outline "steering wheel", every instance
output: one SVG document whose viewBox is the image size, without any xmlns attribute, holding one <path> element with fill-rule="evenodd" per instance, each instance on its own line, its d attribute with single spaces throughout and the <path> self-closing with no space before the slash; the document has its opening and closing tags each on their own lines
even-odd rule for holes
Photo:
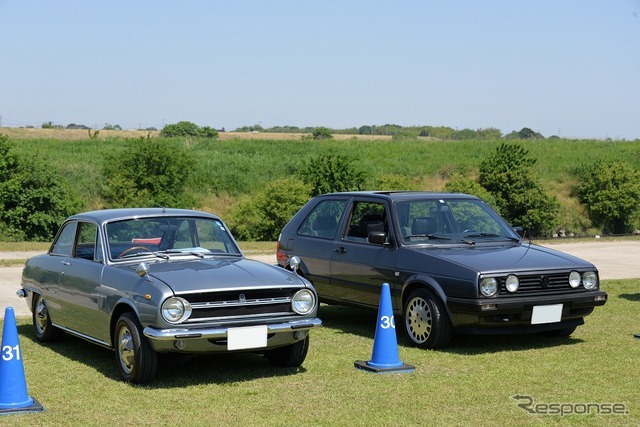
<svg viewBox="0 0 640 427">
<path fill-rule="evenodd" d="M 153 251 L 147 247 L 143 246 L 135 246 L 125 250 L 120 254 L 119 254 L 117 258 L 121 258 L 127 254 L 135 250 L 145 250 L 151 252 Z"/>
<path fill-rule="evenodd" d="M 467 229 L 462 232 L 464 233 L 477 233 L 477 230 L 473 229 Z"/>
</svg>

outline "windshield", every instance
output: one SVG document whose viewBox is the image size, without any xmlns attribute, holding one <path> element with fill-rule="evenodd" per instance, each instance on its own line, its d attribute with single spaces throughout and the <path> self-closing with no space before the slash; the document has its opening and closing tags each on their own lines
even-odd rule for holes
<svg viewBox="0 0 640 427">
<path fill-rule="evenodd" d="M 189 253 L 201 256 L 203 254 L 226 254 L 241 255 L 239 250 L 223 223 L 217 219 L 194 217 L 154 217 L 150 218 L 132 219 L 108 223 L 106 229 L 110 258 L 117 259 L 139 255 L 147 255 L 151 253 Z"/>
<path fill-rule="evenodd" d="M 395 206 L 398 217 L 402 239 L 405 244 L 422 244 L 426 243 L 439 244 L 458 244 L 462 243 L 473 244 L 477 242 L 507 240 L 518 241 L 518 237 L 505 221 L 489 208 L 484 202 L 474 199 L 423 199 L 397 202 Z"/>
</svg>

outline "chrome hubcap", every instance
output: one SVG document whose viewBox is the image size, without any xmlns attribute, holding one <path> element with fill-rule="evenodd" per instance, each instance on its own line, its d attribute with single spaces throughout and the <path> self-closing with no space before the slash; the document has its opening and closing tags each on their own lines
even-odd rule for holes
<svg viewBox="0 0 640 427">
<path fill-rule="evenodd" d="M 405 316 L 406 320 L 406 327 L 409 334 L 416 343 L 420 344 L 425 342 L 430 335 L 432 328 L 432 314 L 426 301 L 421 298 L 418 297 L 411 299 L 407 307 Z"/>
<path fill-rule="evenodd" d="M 130 332 L 128 328 L 123 327 L 119 330 L 118 339 L 118 349 L 119 359 L 123 370 L 128 374 L 132 372 L 135 361 L 135 352 L 133 344 L 133 340 Z"/>
<path fill-rule="evenodd" d="M 40 297 L 37 302 L 35 312 L 35 325 L 38 331 L 41 335 L 45 330 L 47 325 L 48 319 L 48 312 L 46 306 L 42 297 Z"/>
</svg>

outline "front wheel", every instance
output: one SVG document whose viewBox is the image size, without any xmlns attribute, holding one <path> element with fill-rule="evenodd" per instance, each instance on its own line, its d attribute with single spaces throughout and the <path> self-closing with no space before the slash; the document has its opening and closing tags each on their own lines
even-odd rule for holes
<svg viewBox="0 0 640 427">
<path fill-rule="evenodd" d="M 280 367 L 297 367 L 301 366 L 305 359 L 309 348 L 309 335 L 303 340 L 290 345 L 273 349 L 266 352 L 265 355 L 271 364 Z"/>
<path fill-rule="evenodd" d="M 120 317 L 116 325 L 114 333 L 114 344 L 116 356 L 116 361 L 122 376 L 126 381 L 135 384 L 142 384 L 150 382 L 154 379 L 157 367 L 157 355 L 142 332 L 142 327 L 134 314 L 130 313 L 124 313 Z"/>
<path fill-rule="evenodd" d="M 408 337 L 415 346 L 426 349 L 434 349 L 446 346 L 450 341 L 452 334 L 452 328 L 447 314 L 441 301 L 429 291 L 423 288 L 420 288 L 413 291 L 407 299 L 403 309 L 405 331 Z"/>
<path fill-rule="evenodd" d="M 41 342 L 53 342 L 58 340 L 62 336 L 62 331 L 54 326 L 52 324 L 45 301 L 42 295 L 38 294 L 34 294 L 33 308 L 32 313 L 32 318 L 35 335 L 37 340 Z"/>
</svg>

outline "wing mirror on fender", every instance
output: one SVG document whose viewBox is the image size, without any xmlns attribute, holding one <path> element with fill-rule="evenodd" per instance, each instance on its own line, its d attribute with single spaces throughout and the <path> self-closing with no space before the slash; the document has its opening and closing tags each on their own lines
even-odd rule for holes
<svg viewBox="0 0 640 427">
<path fill-rule="evenodd" d="M 290 258 L 288 263 L 290 268 L 293 272 L 297 274 L 300 263 L 301 262 L 299 257 L 298 256 L 294 256 Z"/>
</svg>

